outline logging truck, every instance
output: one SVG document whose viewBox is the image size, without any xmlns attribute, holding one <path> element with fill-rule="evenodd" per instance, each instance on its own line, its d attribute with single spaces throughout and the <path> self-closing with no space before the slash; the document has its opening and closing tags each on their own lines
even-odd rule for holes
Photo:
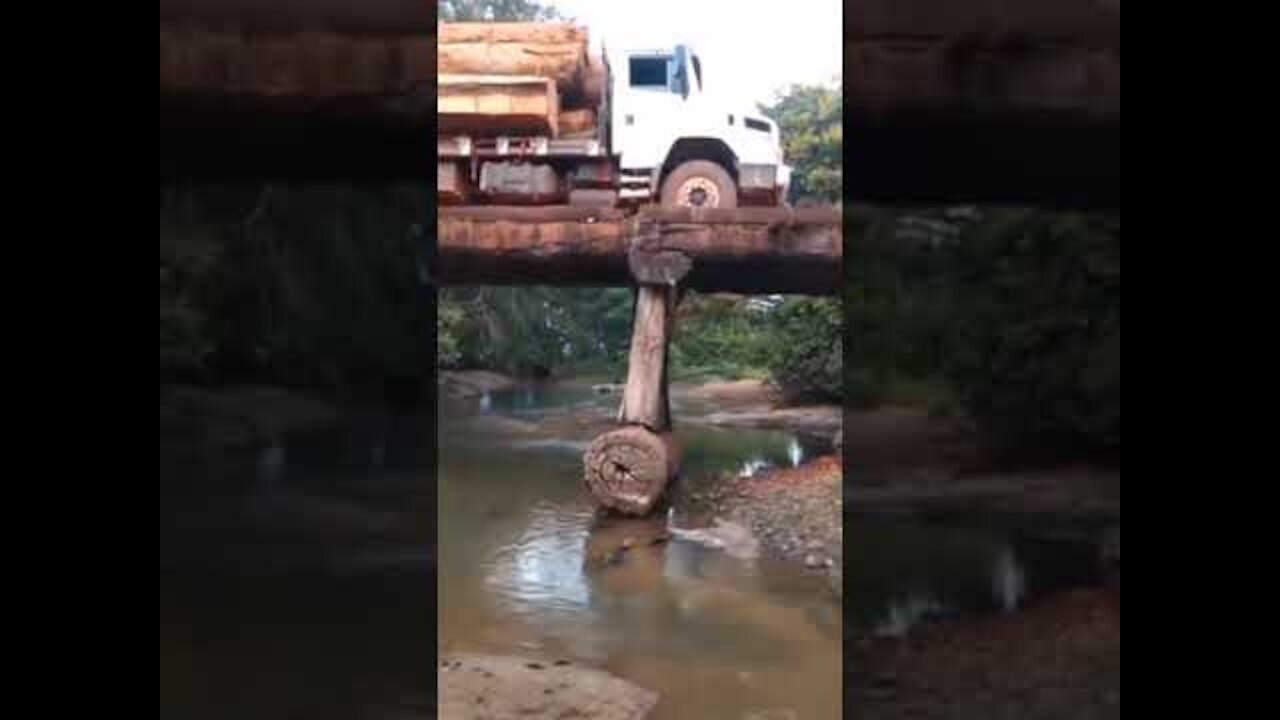
<svg viewBox="0 0 1280 720">
<path fill-rule="evenodd" d="M 759 112 L 720 102 L 707 86 L 725 69 L 705 65 L 697 52 L 686 44 L 657 49 L 588 49 L 586 30 L 569 23 L 440 23 L 438 27 L 437 62 L 438 201 L 442 204 L 548 205 L 561 204 L 614 207 L 655 203 L 666 206 L 722 208 L 784 204 L 791 169 L 785 165 L 778 126 Z"/>
</svg>

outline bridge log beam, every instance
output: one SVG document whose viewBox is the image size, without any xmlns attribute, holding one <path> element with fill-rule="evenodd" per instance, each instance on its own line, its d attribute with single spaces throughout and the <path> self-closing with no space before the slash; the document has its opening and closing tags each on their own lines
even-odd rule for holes
<svg viewBox="0 0 1280 720">
<path fill-rule="evenodd" d="M 830 209 L 741 208 L 734 210 L 705 210 L 644 208 L 638 213 L 564 206 L 547 208 L 463 207 L 440 208 L 437 223 L 437 258 L 430 274 L 441 285 L 479 285 L 546 284 L 600 286 L 627 286 L 637 282 L 669 282 L 666 278 L 677 276 L 682 287 L 714 292 L 828 294 L 839 291 L 843 246 L 841 213 Z M 651 275 L 635 275 L 636 252 L 648 258 L 641 270 Z"/>
</svg>

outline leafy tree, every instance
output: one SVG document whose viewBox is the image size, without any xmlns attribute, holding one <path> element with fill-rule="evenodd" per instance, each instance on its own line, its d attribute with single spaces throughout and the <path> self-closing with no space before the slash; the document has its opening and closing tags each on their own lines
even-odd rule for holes
<svg viewBox="0 0 1280 720">
<path fill-rule="evenodd" d="M 352 186 L 336 184 L 305 186 L 264 185 L 172 187 L 162 191 L 160 245 L 161 267 L 161 379 L 190 379 L 196 370 L 206 380 L 247 380 L 273 382 L 335 392 L 352 391 L 396 378 L 424 378 L 430 372 L 423 291 L 413 271 L 420 241 L 408 230 L 429 213 L 430 196 L 419 186 Z"/>
<path fill-rule="evenodd" d="M 840 400 L 844 395 L 843 356 L 844 328 L 841 301 L 833 298 L 798 298 L 785 301 L 771 314 L 768 341 L 768 364 L 771 377 L 792 400 Z"/>
<path fill-rule="evenodd" d="M 451 288 L 440 292 L 440 314 L 463 317 L 456 325 L 441 329 L 440 346 L 459 348 L 458 363 L 464 366 L 491 368 L 515 373 L 539 375 L 570 367 L 618 365 L 625 355 L 629 340 L 631 311 L 631 290 L 619 288 L 484 287 L 467 289 Z"/>
<path fill-rule="evenodd" d="M 964 402 L 992 437 L 1008 448 L 1023 447 L 1115 449 L 1120 444 L 1120 236 L 1118 219 L 1075 214 L 1047 215 L 1021 211 L 972 233 L 954 252 L 955 316 L 944 367 L 949 378 L 962 390 Z"/>
<path fill-rule="evenodd" d="M 886 399 L 899 400 L 907 387 L 931 387 L 933 403 L 964 411 L 995 449 L 1012 456 L 1033 449 L 1049 452 L 1112 452 L 1120 443 L 1120 236 L 1119 218 L 1028 209 L 988 210 L 968 220 L 951 219 L 944 210 L 878 211 L 859 209 L 846 224 L 858 242 L 850 250 L 846 296 L 851 355 L 845 381 L 849 402 L 869 405 Z M 935 228 L 921 235 L 912 229 L 922 226 Z"/>
<path fill-rule="evenodd" d="M 778 124 L 781 132 L 787 161 L 793 166 L 791 197 L 793 201 L 807 200 L 834 203 L 842 199 L 843 137 L 843 100 L 841 87 L 803 86 L 796 85 L 772 106 L 765 109 L 766 114 Z"/>
<path fill-rule="evenodd" d="M 456 22 L 467 21 L 530 21 L 555 19 L 559 16 L 555 9 L 533 0 L 438 0 L 438 16 L 439 20 Z"/>
<path fill-rule="evenodd" d="M 679 305 L 676 328 L 671 347 L 672 375 L 679 378 L 710 375 L 732 378 L 748 375 L 763 375 L 766 363 L 767 325 L 767 310 L 753 309 L 749 298 L 688 293 Z"/>
</svg>

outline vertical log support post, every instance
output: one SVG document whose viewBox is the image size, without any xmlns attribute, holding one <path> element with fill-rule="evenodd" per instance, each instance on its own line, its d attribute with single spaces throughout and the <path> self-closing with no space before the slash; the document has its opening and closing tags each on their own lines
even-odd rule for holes
<svg viewBox="0 0 1280 720">
<path fill-rule="evenodd" d="M 657 226 L 645 226 L 629 252 L 629 264 L 632 275 L 638 284 L 626 384 L 618 417 L 621 428 L 604 434 L 594 440 L 584 455 L 584 474 L 587 487 L 599 507 L 629 515 L 647 515 L 661 498 L 666 486 L 679 470 L 679 448 L 673 437 L 668 389 L 668 354 L 678 296 L 677 282 L 691 269 L 691 259 L 682 253 L 653 249 Z"/>
</svg>

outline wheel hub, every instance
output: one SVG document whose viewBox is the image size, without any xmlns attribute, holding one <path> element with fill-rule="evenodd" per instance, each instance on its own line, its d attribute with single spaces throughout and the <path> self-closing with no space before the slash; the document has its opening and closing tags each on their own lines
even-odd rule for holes
<svg viewBox="0 0 1280 720">
<path fill-rule="evenodd" d="M 718 188 L 714 182 L 704 177 L 694 177 L 683 182 L 677 192 L 677 201 L 680 206 L 691 207 L 718 207 L 720 202 L 720 194 Z"/>
</svg>

